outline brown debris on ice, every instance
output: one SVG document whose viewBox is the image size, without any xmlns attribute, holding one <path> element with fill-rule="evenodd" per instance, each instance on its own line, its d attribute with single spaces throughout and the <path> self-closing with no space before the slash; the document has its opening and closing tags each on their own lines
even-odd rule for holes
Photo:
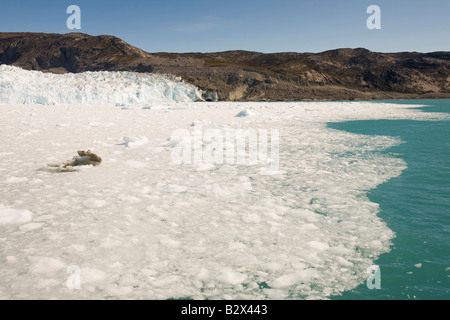
<svg viewBox="0 0 450 320">
<path fill-rule="evenodd" d="M 47 165 L 50 167 L 57 168 L 55 172 L 71 172 L 78 171 L 73 167 L 82 166 L 87 166 L 91 165 L 96 166 L 100 165 L 103 159 L 96 154 L 91 152 L 90 150 L 86 151 L 80 150 L 82 151 L 77 151 L 78 155 L 71 160 L 65 161 L 61 163 Z"/>
</svg>

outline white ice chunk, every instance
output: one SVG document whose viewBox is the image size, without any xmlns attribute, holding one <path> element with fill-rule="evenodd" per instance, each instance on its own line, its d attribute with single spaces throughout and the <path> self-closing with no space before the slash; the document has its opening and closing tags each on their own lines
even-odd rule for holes
<svg viewBox="0 0 450 320">
<path fill-rule="evenodd" d="M 80 276 L 81 284 L 90 283 L 101 282 L 105 280 L 106 278 L 106 273 L 100 270 L 92 268 L 83 268 L 82 267 Z"/>
<path fill-rule="evenodd" d="M 26 210 L 20 210 L 9 208 L 7 208 L 2 205 L 0 205 L 0 225 L 22 224 L 29 222 L 32 220 L 32 214 L 30 211 Z"/>
<path fill-rule="evenodd" d="M 15 176 L 7 178 L 5 182 L 11 184 L 20 183 L 28 181 L 28 178 L 24 177 L 13 177 Z"/>
<path fill-rule="evenodd" d="M 217 276 L 217 280 L 223 283 L 234 285 L 242 283 L 247 279 L 247 275 L 237 272 L 231 271 L 227 271 Z"/>
<path fill-rule="evenodd" d="M 93 198 L 89 198 L 83 202 L 83 206 L 84 206 L 87 208 L 94 209 L 101 208 L 107 205 L 107 203 L 105 200 L 101 200 Z"/>
<path fill-rule="evenodd" d="M 122 139 L 124 143 L 125 146 L 129 148 L 137 148 L 142 146 L 148 143 L 149 139 L 145 136 L 141 137 L 143 138 L 129 137 L 123 137 Z"/>
<path fill-rule="evenodd" d="M 248 117 L 252 115 L 252 113 L 251 112 L 247 110 L 244 110 L 240 112 L 235 116 L 238 117 Z"/>
<path fill-rule="evenodd" d="M 146 166 L 148 165 L 143 162 L 134 160 L 133 160 L 129 160 L 124 163 L 129 167 L 137 169 L 142 168 L 148 167 Z"/>
<path fill-rule="evenodd" d="M 325 243 L 318 241 L 311 241 L 307 243 L 307 246 L 312 249 L 316 251 L 321 251 L 325 250 L 329 248 L 329 245 L 326 243 Z"/>
<path fill-rule="evenodd" d="M 26 232 L 34 230 L 41 228 L 44 224 L 42 223 L 29 223 L 24 225 L 23 225 L 18 228 L 22 231 Z"/>
<path fill-rule="evenodd" d="M 33 263 L 31 267 L 30 268 L 30 272 L 33 273 L 50 273 L 58 271 L 66 267 L 66 264 L 65 264 L 60 260 L 56 258 L 46 257 L 30 257 L 30 259 Z"/>
<path fill-rule="evenodd" d="M 269 283 L 270 288 L 283 288 L 295 285 L 295 284 L 307 282 L 311 281 L 312 278 L 318 275 L 318 271 L 311 269 L 301 271 L 285 275 L 282 276 Z"/>
<path fill-rule="evenodd" d="M 161 187 L 161 191 L 167 192 L 170 193 L 180 193 L 185 192 L 189 189 L 187 188 L 189 187 L 182 185 L 169 184 Z"/>
</svg>

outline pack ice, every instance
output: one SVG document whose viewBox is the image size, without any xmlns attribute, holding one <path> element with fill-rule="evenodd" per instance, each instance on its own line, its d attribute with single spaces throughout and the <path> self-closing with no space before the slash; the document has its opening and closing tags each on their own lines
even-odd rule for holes
<svg viewBox="0 0 450 320">
<path fill-rule="evenodd" d="M 422 112 L 407 105 L 357 102 L 233 103 L 211 103 L 177 103 L 177 108 L 119 108 L 109 105 L 69 105 L 62 107 L 43 105 L 0 105 L 0 258 L 0 299 L 326 299 L 365 283 L 368 277 L 367 270 L 381 254 L 389 252 L 394 233 L 378 215 L 379 207 L 366 196 L 368 191 L 400 174 L 407 164 L 397 155 L 382 151 L 403 142 L 394 137 L 358 135 L 328 128 L 326 122 L 377 119 L 409 119 L 422 120 L 443 119 L 443 114 Z M 261 176 L 260 165 L 208 164 L 196 166 L 172 163 L 171 155 L 176 146 L 171 139 L 172 133 L 179 128 L 193 133 L 199 127 L 224 131 L 276 129 L 280 132 L 279 173 Z M 2 67 L 1 93 L 3 101 L 31 102 L 42 92 L 49 101 L 97 101 L 105 98 L 105 89 L 123 99 L 120 88 L 136 90 L 138 82 L 152 83 L 153 88 L 174 88 L 175 84 L 163 78 L 156 84 L 150 76 L 121 73 L 103 73 L 56 76 Z M 48 163 L 71 159 L 74 150 L 89 149 L 103 157 L 102 165 L 70 173 L 53 173 L 38 169 Z M 90 89 L 78 98 L 72 88 L 79 81 Z M 180 82 L 185 98 L 196 96 Z M 243 109 L 251 116 L 235 117 Z M 42 91 L 36 79 L 42 80 Z"/>
</svg>

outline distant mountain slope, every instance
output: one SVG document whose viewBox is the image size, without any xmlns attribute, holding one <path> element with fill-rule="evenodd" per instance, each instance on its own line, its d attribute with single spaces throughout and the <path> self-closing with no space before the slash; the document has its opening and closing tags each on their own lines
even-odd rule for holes
<svg viewBox="0 0 450 320">
<path fill-rule="evenodd" d="M 0 62 L 3 64 L 8 64 L 32 70 L 46 70 L 76 73 L 86 71 L 98 71 L 107 70 L 129 65 L 129 63 L 137 59 L 151 57 L 151 55 L 126 43 L 120 39 L 110 36 L 103 36 L 93 37 L 85 34 L 75 33 L 63 35 L 57 34 L 6 33 L 0 33 Z"/>
<path fill-rule="evenodd" d="M 450 98 L 450 52 L 418 53 L 414 52 L 396 53 L 377 53 L 364 49 L 337 49 L 316 54 L 310 53 L 278 53 L 268 54 L 244 51 L 232 51 L 213 53 L 147 53 L 113 36 L 91 36 L 79 33 L 61 34 L 15 33 L 0 33 L 0 64 L 8 64 L 31 70 L 38 70 L 57 73 L 71 72 L 76 73 L 87 71 L 130 71 L 174 74 L 204 90 L 204 99 L 209 100 L 240 100 L 244 101 L 265 100 L 325 100 L 419 98 Z"/>
</svg>

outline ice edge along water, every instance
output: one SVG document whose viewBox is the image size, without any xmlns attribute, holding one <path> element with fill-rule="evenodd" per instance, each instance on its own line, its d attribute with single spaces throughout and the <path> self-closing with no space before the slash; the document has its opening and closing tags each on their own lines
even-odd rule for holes
<svg viewBox="0 0 450 320">
<path fill-rule="evenodd" d="M 256 299 L 325 298 L 353 288 L 367 279 L 366 270 L 380 254 L 388 252 L 394 234 L 378 216 L 378 206 L 366 197 L 367 191 L 401 173 L 407 164 L 396 156 L 377 152 L 402 142 L 395 138 L 356 135 L 327 128 L 325 122 L 372 119 L 405 119 L 430 120 L 444 118 L 439 114 L 430 114 L 399 105 L 364 103 L 300 103 L 180 103 L 175 109 L 122 109 L 109 106 L 67 106 L 59 108 L 42 105 L 0 106 L 0 138 L 5 145 L 0 153 L 0 192 L 2 196 L 0 211 L 0 298 L 78 298 L 109 299 L 132 298 Z M 193 130 L 192 124 L 201 122 L 206 128 L 228 129 L 280 129 L 280 175 L 261 176 L 257 166 L 217 165 L 205 170 L 170 163 L 173 146 L 168 139 L 177 128 Z M 70 174 L 53 174 L 39 170 L 46 162 L 71 158 L 75 149 L 92 148 L 104 158 L 102 165 Z M 68 271 L 73 265 L 80 268 L 80 291 L 67 288 Z M 235 117 L 243 109 L 248 117 Z"/>
</svg>

